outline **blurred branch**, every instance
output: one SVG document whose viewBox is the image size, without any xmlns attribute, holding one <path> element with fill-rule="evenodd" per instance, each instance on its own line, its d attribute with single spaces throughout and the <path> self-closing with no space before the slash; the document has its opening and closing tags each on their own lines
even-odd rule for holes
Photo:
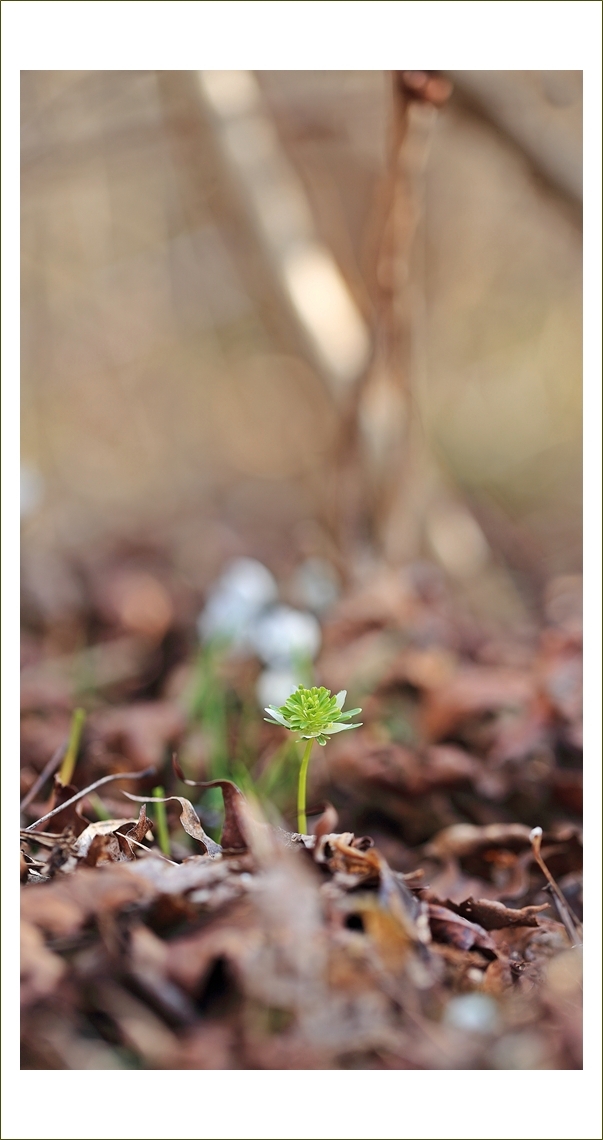
<svg viewBox="0 0 603 1140">
<path fill-rule="evenodd" d="M 200 71 L 196 73 L 199 94 L 227 168 L 240 191 L 257 237 L 275 276 L 284 302 L 289 308 L 316 363 L 337 398 L 356 382 L 366 366 L 370 352 L 370 337 L 363 318 L 330 249 L 319 239 L 311 208 L 302 182 L 282 146 L 269 109 L 253 71 Z"/>
<path fill-rule="evenodd" d="M 355 430 L 351 435 L 347 477 L 354 478 L 354 448 L 359 449 L 362 486 L 357 490 L 377 553 L 396 563 L 420 555 L 426 508 L 443 481 L 425 439 L 415 405 L 414 390 L 420 336 L 417 303 L 421 285 L 410 266 L 416 259 L 416 240 L 423 209 L 422 178 L 429 151 L 436 108 L 443 105 L 453 90 L 449 80 L 426 72 L 394 72 L 392 78 L 389 168 L 376 210 L 377 214 L 373 227 L 372 278 L 376 321 L 376 349 L 373 365 L 355 395 Z"/>
</svg>

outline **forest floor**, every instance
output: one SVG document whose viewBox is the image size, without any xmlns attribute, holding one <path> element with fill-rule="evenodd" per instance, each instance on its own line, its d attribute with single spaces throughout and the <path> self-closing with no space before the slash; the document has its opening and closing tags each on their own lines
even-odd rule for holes
<svg viewBox="0 0 603 1140">
<path fill-rule="evenodd" d="M 322 648 L 315 664 L 314 680 L 362 707 L 362 727 L 314 750 L 310 770 L 309 835 L 298 835 L 294 807 L 299 756 L 286 730 L 265 723 L 256 696 L 258 657 L 199 648 L 196 622 L 203 600 L 163 561 L 147 556 L 86 568 L 79 607 L 66 618 L 44 621 L 26 605 L 23 632 L 21 811 L 23 1069 L 581 1069 L 581 630 L 573 598 L 560 586 L 539 627 L 492 633 L 454 603 L 434 569 L 424 565 L 380 573 L 342 595 L 322 620 Z M 152 800 L 158 786 L 169 799 L 164 809 Z M 80 742 L 74 708 L 84 709 Z"/>
</svg>

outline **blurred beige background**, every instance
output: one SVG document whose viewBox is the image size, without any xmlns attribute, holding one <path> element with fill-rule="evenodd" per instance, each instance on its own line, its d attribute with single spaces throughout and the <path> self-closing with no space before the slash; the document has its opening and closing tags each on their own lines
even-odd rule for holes
<svg viewBox="0 0 603 1140">
<path fill-rule="evenodd" d="M 340 456 L 354 416 L 360 416 L 366 474 L 390 462 L 388 534 L 405 535 L 403 516 L 415 512 L 411 539 L 384 543 L 387 558 L 436 557 L 453 576 L 470 575 L 492 562 L 535 582 L 581 570 L 581 72 L 455 72 L 453 96 L 444 107 L 410 106 L 401 150 L 402 214 L 409 222 L 398 252 L 399 305 L 408 328 L 408 354 L 388 363 L 390 391 L 375 378 L 382 332 L 374 259 L 385 217 L 383 202 L 392 160 L 393 99 L 390 72 L 22 72 L 22 460 L 24 467 L 24 562 L 58 558 L 111 541 L 149 535 L 170 544 L 190 578 L 203 582 L 231 550 L 271 556 L 276 570 L 325 545 L 341 493 Z M 408 496 L 400 454 L 412 447 L 421 452 L 412 477 L 430 491 Z"/>
</svg>

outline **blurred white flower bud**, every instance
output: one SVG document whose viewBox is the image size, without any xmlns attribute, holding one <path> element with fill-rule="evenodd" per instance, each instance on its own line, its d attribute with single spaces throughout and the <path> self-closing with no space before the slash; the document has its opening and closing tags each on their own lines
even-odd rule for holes
<svg viewBox="0 0 603 1140">
<path fill-rule="evenodd" d="M 293 581 L 293 587 L 295 594 L 295 599 L 319 615 L 326 613 L 336 601 L 339 595 L 339 583 L 335 571 L 329 562 L 319 558 L 313 557 L 304 561 L 296 570 Z"/>
<path fill-rule="evenodd" d="M 22 518 L 26 518 L 35 512 L 42 500 L 44 491 L 44 482 L 42 477 L 38 471 L 28 466 L 22 464 L 20 470 L 20 514 Z"/>
<path fill-rule="evenodd" d="M 259 707 L 263 709 L 269 704 L 281 706 L 296 689 L 303 679 L 298 676 L 293 670 L 285 668 L 266 668 L 259 677 L 256 686 L 256 691 Z"/>
<path fill-rule="evenodd" d="M 256 653 L 266 664 L 274 667 L 281 666 L 292 666 L 297 662 L 314 659 L 320 649 L 321 639 L 320 625 L 312 613 L 296 610 L 284 604 L 272 609 L 258 619 L 251 631 L 251 640 Z"/>
<path fill-rule="evenodd" d="M 495 1033 L 500 1027 L 500 1017 L 496 1001 L 484 994 L 474 993 L 454 997 L 449 1001 L 444 1013 L 444 1022 L 448 1025 L 466 1032 L 473 1032 L 483 1034 Z"/>
<path fill-rule="evenodd" d="M 259 561 L 248 558 L 239 558 L 230 563 L 210 592 L 206 605 L 198 620 L 198 632 L 204 641 L 216 638 L 227 640 L 235 647 L 242 648 L 248 644 L 250 628 L 262 610 L 276 601 L 278 594 L 276 581 L 268 569 Z"/>
</svg>

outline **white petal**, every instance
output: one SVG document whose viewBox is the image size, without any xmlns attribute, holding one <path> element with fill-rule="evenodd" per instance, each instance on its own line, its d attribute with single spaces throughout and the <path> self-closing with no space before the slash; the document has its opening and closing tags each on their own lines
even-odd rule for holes
<svg viewBox="0 0 603 1140">
<path fill-rule="evenodd" d="M 336 702 L 337 708 L 341 711 L 347 695 L 347 690 L 341 690 L 336 696 Z"/>
<path fill-rule="evenodd" d="M 322 730 L 324 734 L 328 734 L 330 735 L 341 732 L 341 731 L 350 730 L 360 726 L 360 724 L 351 724 L 337 723 Z"/>
<path fill-rule="evenodd" d="M 284 727 L 288 727 L 287 722 L 284 717 L 282 713 L 275 709 L 268 707 L 263 710 L 268 712 L 270 716 L 284 726 Z"/>
</svg>

